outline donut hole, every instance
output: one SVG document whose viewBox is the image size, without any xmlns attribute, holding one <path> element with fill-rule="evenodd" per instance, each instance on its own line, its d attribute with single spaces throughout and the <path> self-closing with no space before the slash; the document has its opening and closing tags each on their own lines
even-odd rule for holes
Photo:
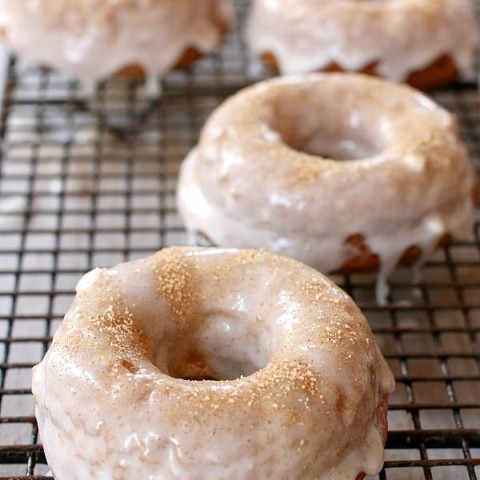
<svg viewBox="0 0 480 480">
<path fill-rule="evenodd" d="M 174 378 L 196 381 L 203 380 L 214 380 L 218 381 L 233 380 L 248 376 L 252 374 L 266 366 L 271 356 L 271 334 L 267 328 L 248 318 L 240 318 L 228 313 L 216 313 L 205 316 L 198 331 L 193 333 L 186 330 L 177 334 L 177 341 L 170 344 L 176 346 L 173 351 L 160 350 L 157 354 L 156 364 L 165 373 Z"/>
<path fill-rule="evenodd" d="M 296 151 L 333 160 L 341 161 L 365 159 L 380 153 L 384 146 L 383 135 L 379 134 L 379 119 L 375 117 L 375 110 L 361 103 L 356 104 L 350 93 L 345 91 L 345 96 L 338 94 L 338 98 L 332 98 L 328 92 L 319 92 L 318 88 L 314 95 L 307 91 L 291 92 L 287 95 L 279 95 L 274 105 L 272 119 L 270 126 L 281 138 L 284 144 Z"/>
<path fill-rule="evenodd" d="M 344 134 L 340 134 L 339 136 L 329 137 L 321 132 L 317 132 L 307 138 L 295 137 L 285 143 L 291 148 L 302 153 L 338 161 L 358 160 L 370 157 L 379 152 L 376 146 L 364 138 L 352 138 L 352 135 Z"/>
</svg>

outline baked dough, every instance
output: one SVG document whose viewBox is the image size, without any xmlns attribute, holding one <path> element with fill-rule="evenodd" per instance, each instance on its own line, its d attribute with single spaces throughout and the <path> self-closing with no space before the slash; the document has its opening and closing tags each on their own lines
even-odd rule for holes
<svg viewBox="0 0 480 480">
<path fill-rule="evenodd" d="M 473 0 L 398 0 L 380 1 L 336 0 L 254 0 L 246 29 L 246 39 L 254 55 L 261 56 L 270 64 L 284 74 L 339 70 L 375 74 L 393 81 L 407 81 L 415 87 L 426 89 L 440 87 L 452 82 L 460 72 L 472 73 L 476 58 L 475 54 L 478 41 L 475 7 Z"/>
<path fill-rule="evenodd" d="M 24 59 L 60 69 L 82 79 L 97 80 L 108 77 L 118 72 L 154 77 L 164 74 L 176 66 L 185 66 L 202 54 L 212 52 L 217 48 L 233 19 L 233 4 L 230 0 L 11 0 L 1 0 L 0 5 L 0 25 L 5 43 Z"/>
<path fill-rule="evenodd" d="M 386 427 L 387 397 L 394 385 L 392 374 L 378 349 L 368 323 L 350 298 L 321 274 L 293 260 L 258 251 L 176 248 L 162 250 L 156 255 L 106 269 L 96 269 L 86 275 L 77 285 L 77 295 L 43 361 L 33 369 L 33 390 L 39 427 L 48 462 L 57 480 L 120 480 L 143 479 L 182 480 L 354 480 L 364 473 L 375 475 L 382 467 Z"/>
<path fill-rule="evenodd" d="M 474 222 L 474 204 L 475 174 L 466 150 L 460 139 L 454 117 L 427 97 L 408 87 L 359 74 L 307 74 L 270 80 L 245 89 L 229 99 L 215 111 L 205 125 L 199 141 L 182 166 L 178 187 L 178 207 L 187 228 L 192 234 L 206 237 L 214 246 L 259 247 L 298 259 L 324 272 L 380 270 L 378 289 L 384 290 L 384 280 L 401 261 L 425 261 L 437 247 L 452 238 L 471 238 Z"/>
</svg>

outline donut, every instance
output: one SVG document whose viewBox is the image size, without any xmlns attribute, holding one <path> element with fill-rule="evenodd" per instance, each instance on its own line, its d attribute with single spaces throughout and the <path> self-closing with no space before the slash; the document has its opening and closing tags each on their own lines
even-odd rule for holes
<svg viewBox="0 0 480 480">
<path fill-rule="evenodd" d="M 24 59 L 62 70 L 79 78 L 91 81 L 102 79 L 118 74 L 134 78 L 157 77 L 176 67 L 185 67 L 204 54 L 214 51 L 229 28 L 233 18 L 233 5 L 231 0 L 102 0 L 39 0 L 35 1 L 3 0 L 0 4 L 0 25 L 3 41 Z"/>
<path fill-rule="evenodd" d="M 475 64 L 475 52 L 478 41 L 478 36 L 474 4 L 472 0 L 398 0 L 381 2 L 348 0 L 254 0 L 246 27 L 246 40 L 253 54 L 262 57 L 266 63 L 283 74 L 304 73 L 318 71 L 344 71 L 361 72 L 380 76 L 393 81 L 409 83 L 416 88 L 427 89 L 443 87 L 454 81 L 460 73 L 471 73 Z"/>
<path fill-rule="evenodd" d="M 136 479 L 243 480 L 354 480 L 381 470 L 386 432 L 387 397 L 394 387 L 393 377 L 377 346 L 366 320 L 349 296 L 316 271 L 293 260 L 258 250 L 197 249 L 190 247 L 174 247 L 111 269 L 94 269 L 78 283 L 76 297 L 43 361 L 33 369 L 33 390 L 40 433 L 48 462 L 57 480 L 127 480 Z"/>
<path fill-rule="evenodd" d="M 422 94 L 406 86 L 359 74 L 312 73 L 268 80 L 239 92 L 217 108 L 205 125 L 198 144 L 183 162 L 179 178 L 177 204 L 186 227 L 191 234 L 207 238 L 212 245 L 232 247 L 257 247 L 295 258 L 323 272 L 380 271 L 379 282 L 383 282 L 397 265 L 424 262 L 435 249 L 454 238 L 470 238 L 473 230 L 475 175 L 466 150 L 458 135 L 457 124 L 453 116 Z"/>
</svg>

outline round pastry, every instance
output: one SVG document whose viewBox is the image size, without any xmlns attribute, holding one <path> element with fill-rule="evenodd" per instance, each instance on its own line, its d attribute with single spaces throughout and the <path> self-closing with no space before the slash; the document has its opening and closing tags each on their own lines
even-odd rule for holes
<svg viewBox="0 0 480 480">
<path fill-rule="evenodd" d="M 381 470 L 386 430 L 387 398 L 394 385 L 392 374 L 378 349 L 367 322 L 351 299 L 321 274 L 293 260 L 260 251 L 177 248 L 165 249 L 153 256 L 107 269 L 94 269 L 79 282 L 76 297 L 43 361 L 33 369 L 33 389 L 40 432 L 49 464 L 57 480 L 125 480 L 149 478 L 203 480 L 318 480 L 354 480 Z"/>
<path fill-rule="evenodd" d="M 218 246 L 259 247 L 298 259 L 324 272 L 379 271 L 384 279 L 398 264 L 424 261 L 438 246 L 452 237 L 468 238 L 473 230 L 475 175 L 465 148 L 459 138 L 455 118 L 431 100 L 409 87 L 358 74 L 317 74 L 272 79 L 248 88 L 229 99 L 214 112 L 203 129 L 199 143 L 182 165 L 178 187 L 178 207 L 188 230 Z"/>
<path fill-rule="evenodd" d="M 263 57 L 265 61 L 284 74 L 301 73 L 317 71 L 353 71 L 373 74 L 395 81 L 405 81 L 418 88 L 425 89 L 438 88 L 452 82 L 460 71 L 471 72 L 473 68 L 478 37 L 474 4 L 472 0 L 393 0 L 380 2 L 351 0 L 254 0 L 246 31 L 246 39 L 253 54 Z"/>
<path fill-rule="evenodd" d="M 233 6 L 230 0 L 102 0 L 39 0 L 35 1 L 19 0 L 3 0 L 0 4 L 0 24 L 5 42 L 17 53 L 27 60 L 54 67 L 87 80 L 97 80 L 119 73 L 130 76 L 158 76 L 177 66 L 186 66 L 203 54 L 215 50 L 228 29 L 233 17 Z"/>
</svg>

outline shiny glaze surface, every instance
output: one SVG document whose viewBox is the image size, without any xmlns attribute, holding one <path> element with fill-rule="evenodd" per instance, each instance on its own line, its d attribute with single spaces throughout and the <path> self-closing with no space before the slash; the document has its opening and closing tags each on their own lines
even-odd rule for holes
<svg viewBox="0 0 480 480">
<path fill-rule="evenodd" d="M 270 53 L 275 56 L 280 70 L 283 74 L 301 73 L 320 70 L 334 64 L 348 71 L 360 71 L 369 65 L 376 64 L 378 74 L 391 80 L 402 81 L 412 72 L 422 70 L 447 53 L 452 57 L 460 71 L 469 71 L 473 68 L 478 37 L 474 5 L 471 0 L 397 0 L 379 1 L 337 0 L 254 0 L 246 31 L 246 39 L 254 55 Z"/>
<path fill-rule="evenodd" d="M 216 246 L 259 247 L 298 259 L 324 272 L 338 271 L 355 253 L 347 240 L 361 234 L 368 248 L 380 258 L 380 273 L 383 279 L 394 269 L 405 250 L 412 245 L 421 248 L 421 263 L 432 253 L 444 235 L 468 239 L 473 229 L 475 175 L 464 146 L 459 138 L 455 118 L 425 96 L 411 88 L 356 74 L 309 74 L 270 80 L 246 89 L 229 99 L 214 112 L 203 129 L 199 143 L 184 162 L 178 184 L 178 206 L 188 230 L 206 236 Z"/>
<path fill-rule="evenodd" d="M 376 474 L 382 466 L 386 423 L 387 397 L 394 385 L 392 374 L 378 349 L 367 322 L 350 297 L 319 273 L 295 261 L 261 251 L 182 248 L 166 249 L 152 256 L 108 269 L 94 269 L 79 282 L 76 297 L 43 361 L 33 369 L 33 389 L 40 432 L 49 464 L 57 480 L 181 479 L 186 480 L 317 480 L 354 480 L 360 472 Z M 182 378 L 217 378 L 203 381 Z"/>
<path fill-rule="evenodd" d="M 0 5 L 0 25 L 5 43 L 24 59 L 55 67 L 83 79 L 94 80 L 105 78 L 130 65 L 136 65 L 142 68 L 148 76 L 157 76 L 165 73 L 177 63 L 185 51 L 191 47 L 203 53 L 212 52 L 218 45 L 226 29 L 233 19 L 233 5 L 230 0 L 99 0 L 1 0 Z"/>
</svg>

